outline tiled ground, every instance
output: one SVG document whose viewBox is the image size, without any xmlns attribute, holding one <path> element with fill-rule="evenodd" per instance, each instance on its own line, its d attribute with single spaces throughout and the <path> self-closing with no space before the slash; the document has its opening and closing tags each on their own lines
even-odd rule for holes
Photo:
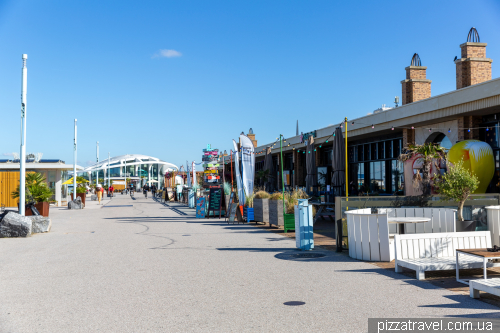
<svg viewBox="0 0 500 333">
<path fill-rule="evenodd" d="M 467 285 L 460 283 L 456 281 L 455 270 L 447 271 L 426 272 L 426 281 L 434 285 L 465 295 L 469 295 L 469 289 Z M 314 231 L 314 240 L 315 246 L 334 251 L 336 250 L 335 230 L 333 225 L 330 221 L 320 220 L 315 224 Z M 268 223 L 259 223 L 256 226 L 290 238 L 295 238 L 295 232 L 284 233 L 282 228 L 278 228 L 274 227 L 270 228 Z M 495 296 L 487 293 L 481 292 L 481 300 L 487 303 L 500 307 L 500 297 Z M 474 269 L 472 270 L 461 270 L 460 273 L 461 278 L 465 277 L 482 278 L 482 269 Z M 395 267 L 394 261 L 390 262 L 368 262 L 382 269 L 394 271 Z M 490 268 L 487 270 L 488 278 L 500 277 L 500 267 Z M 404 268 L 402 274 L 411 278 L 416 278 L 415 271 Z M 343 252 L 347 255 L 346 251 Z"/>
</svg>

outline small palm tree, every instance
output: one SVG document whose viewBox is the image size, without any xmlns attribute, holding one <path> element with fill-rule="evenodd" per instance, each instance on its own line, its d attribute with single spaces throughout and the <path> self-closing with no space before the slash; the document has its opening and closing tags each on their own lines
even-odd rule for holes
<svg viewBox="0 0 500 333">
<path fill-rule="evenodd" d="M 429 196 L 431 193 L 431 169 L 433 160 L 437 160 L 442 159 L 446 157 L 446 149 L 434 143 L 426 143 L 422 145 L 410 145 L 405 149 L 405 153 L 400 155 L 400 160 L 404 162 L 414 157 L 417 157 L 416 161 L 422 161 L 423 164 L 421 170 L 422 175 L 418 172 L 414 177 L 414 181 L 418 182 L 421 187 L 424 196 Z M 438 165 L 435 166 L 439 167 Z"/>
<path fill-rule="evenodd" d="M 52 190 L 47 186 L 46 179 L 41 173 L 31 172 L 26 174 L 25 183 L 26 188 L 25 199 L 28 203 L 32 198 L 35 203 L 44 202 L 48 202 L 52 198 L 53 194 Z M 18 186 L 16 190 L 11 193 L 13 199 L 19 198 L 20 187 Z"/>
</svg>

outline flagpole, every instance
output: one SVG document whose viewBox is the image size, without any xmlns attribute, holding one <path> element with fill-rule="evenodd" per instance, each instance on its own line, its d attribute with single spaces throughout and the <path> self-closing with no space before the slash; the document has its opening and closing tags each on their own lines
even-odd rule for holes
<svg viewBox="0 0 500 333">
<path fill-rule="evenodd" d="M 284 188 L 284 184 L 283 165 L 283 159 L 282 144 L 282 140 L 283 136 L 284 135 L 280 134 L 280 160 L 281 170 L 282 186 L 282 190 L 283 208 L 283 214 L 286 214 L 285 201 Z"/>
<path fill-rule="evenodd" d="M 347 126 L 347 117 L 345 117 L 345 171 L 346 185 L 346 201 L 348 201 L 348 148 L 347 144 L 348 140 L 347 135 L 348 135 Z"/>
<path fill-rule="evenodd" d="M 27 54 L 23 54 L 22 57 L 23 62 L 22 73 L 22 88 L 21 99 L 22 103 L 21 116 L 21 134 L 20 157 L 20 178 L 19 201 L 19 212 L 21 216 L 25 216 L 25 184 L 26 164 L 25 166 L 26 158 L 26 106 L 27 100 L 26 96 L 27 92 L 27 68 L 26 66 Z"/>
<path fill-rule="evenodd" d="M 75 200 L 77 195 L 76 191 L 77 183 L 76 165 L 77 163 L 77 119 L 74 119 L 74 156 L 73 175 L 73 200 Z"/>
</svg>

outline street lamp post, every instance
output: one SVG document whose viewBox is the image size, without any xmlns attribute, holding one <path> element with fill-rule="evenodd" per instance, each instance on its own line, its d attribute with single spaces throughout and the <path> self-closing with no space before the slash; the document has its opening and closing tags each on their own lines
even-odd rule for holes
<svg viewBox="0 0 500 333">
<path fill-rule="evenodd" d="M 20 180 L 19 203 L 19 211 L 20 215 L 25 216 L 25 185 L 26 167 L 25 163 L 26 157 L 26 108 L 27 100 L 26 96 L 27 92 L 27 68 L 26 66 L 27 54 L 23 54 L 22 57 L 23 62 L 22 73 L 22 91 L 21 98 L 22 102 L 21 115 L 21 135 L 20 158 Z"/>
</svg>

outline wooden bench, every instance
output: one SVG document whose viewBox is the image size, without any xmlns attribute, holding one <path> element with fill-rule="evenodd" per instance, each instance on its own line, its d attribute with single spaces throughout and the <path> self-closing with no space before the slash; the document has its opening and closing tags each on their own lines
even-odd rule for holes
<svg viewBox="0 0 500 333">
<path fill-rule="evenodd" d="M 471 249 L 491 247 L 491 233 L 488 231 L 477 231 L 475 232 L 461 232 L 443 233 L 395 235 L 394 247 L 395 255 L 395 272 L 401 272 L 401 267 L 405 267 L 416 271 L 417 280 L 425 280 L 425 271 L 450 270 L 456 269 L 456 249 Z M 460 255 L 460 269 L 483 268 L 483 263 L 482 259 L 469 256 Z M 497 266 L 498 264 L 489 263 L 488 267 Z"/>
</svg>

